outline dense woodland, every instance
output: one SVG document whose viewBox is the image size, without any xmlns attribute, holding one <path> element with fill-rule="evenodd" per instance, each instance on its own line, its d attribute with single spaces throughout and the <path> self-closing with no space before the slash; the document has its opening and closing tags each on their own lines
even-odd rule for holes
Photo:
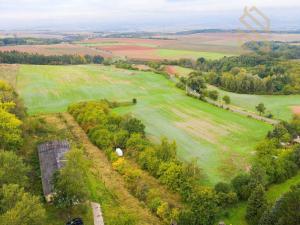
<svg viewBox="0 0 300 225">
<path fill-rule="evenodd" d="M 199 58 L 196 63 L 188 59 L 184 59 L 177 61 L 166 61 L 161 63 L 168 64 L 179 65 L 184 67 L 193 68 L 199 72 L 198 75 L 202 77 L 208 83 L 228 91 L 247 94 L 300 94 L 300 78 L 299 61 L 297 61 L 300 57 L 300 47 L 286 43 L 276 42 L 250 42 L 245 44 L 245 47 L 253 51 L 253 53 L 237 56 L 227 57 L 217 60 L 207 60 L 203 58 Z M 294 61 L 291 59 L 298 59 Z"/>
<path fill-rule="evenodd" d="M 289 66 L 279 61 L 275 62 L 272 60 L 267 59 L 268 57 L 252 55 L 250 56 L 226 57 L 216 61 L 205 61 L 198 60 L 197 69 L 204 72 L 204 77 L 207 82 L 228 91 L 240 93 L 255 94 L 295 94 L 300 93 L 299 71 L 291 71 L 290 68 L 294 66 L 292 61 Z M 294 62 L 296 65 L 298 62 Z"/>
<path fill-rule="evenodd" d="M 0 218 L 1 224 L 7 225 L 18 224 L 23 224 L 27 225 L 31 224 L 38 225 L 42 225 L 45 217 L 45 211 L 40 201 L 39 197 L 34 195 L 29 191 L 30 187 L 29 179 L 30 169 L 29 165 L 25 163 L 22 157 L 18 152 L 23 144 L 22 121 L 23 117 L 25 114 L 24 108 L 21 103 L 16 106 L 15 100 L 17 96 L 11 86 L 1 80 L 0 85 L 0 163 L 0 203 Z"/>
<path fill-rule="evenodd" d="M 293 59 L 300 59 L 300 46 L 290 43 L 275 41 L 268 41 L 270 42 L 263 41 L 259 41 L 255 42 L 253 41 L 251 42 L 247 42 L 242 46 L 245 48 L 255 52 L 259 55 L 265 55 L 270 57 L 274 59 L 282 59 L 286 60 Z"/>
<path fill-rule="evenodd" d="M 45 65 L 66 65 L 91 64 L 89 63 L 101 64 L 104 60 L 105 59 L 101 56 L 93 56 L 87 55 L 83 56 L 77 55 L 57 55 L 47 56 L 39 54 L 23 53 L 24 52 L 13 51 L 10 51 L 6 52 L 0 52 L 0 63 L 13 64 L 24 64 Z"/>
<path fill-rule="evenodd" d="M 38 38 L 24 38 L 12 37 L 8 37 L 6 38 L 0 38 L 0 46 L 5 46 L 22 45 L 43 45 L 58 44 L 63 42 L 63 40 L 57 39 Z"/>
</svg>

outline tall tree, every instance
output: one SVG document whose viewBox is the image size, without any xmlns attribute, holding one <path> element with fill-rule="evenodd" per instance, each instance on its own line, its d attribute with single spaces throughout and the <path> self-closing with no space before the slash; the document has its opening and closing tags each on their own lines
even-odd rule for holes
<svg viewBox="0 0 300 225">
<path fill-rule="evenodd" d="M 248 201 L 247 209 L 246 214 L 246 219 L 249 224 L 250 225 L 257 225 L 259 222 L 263 214 L 267 208 L 267 201 L 265 197 L 265 191 L 263 186 L 262 185 L 258 185 L 252 193 Z"/>
<path fill-rule="evenodd" d="M 268 209 L 264 214 L 261 219 L 259 225 L 293 225 L 300 224 L 300 209 L 299 211 L 300 205 L 300 184 L 297 185 L 292 187 L 290 191 L 282 195 L 275 203 L 272 208 Z"/>
<path fill-rule="evenodd" d="M 26 186 L 28 180 L 27 175 L 28 171 L 29 173 L 29 168 L 24 164 L 21 158 L 17 156 L 14 152 L 11 152 L 0 150 L 0 186 L 1 186 L 5 184 L 18 184 L 21 186 Z"/>
<path fill-rule="evenodd" d="M 87 200 L 89 193 L 86 185 L 87 181 L 88 166 L 88 162 L 84 155 L 83 150 L 75 148 L 66 154 L 66 164 L 56 175 L 54 181 L 54 193 L 56 193 L 54 197 L 54 202 L 57 207 L 63 208 L 70 209 L 76 204 L 81 203 Z"/>
<path fill-rule="evenodd" d="M 33 196 L 30 194 L 25 192 L 24 189 L 15 184 L 11 184 L 9 185 L 4 185 L 0 191 L 0 217 L 1 225 L 44 225 L 45 223 L 44 218 L 45 220 L 45 211 L 40 202 L 38 197 Z"/>
<path fill-rule="evenodd" d="M 20 127 L 22 123 L 15 115 L 8 112 L 3 109 L 0 108 L 0 148 L 4 149 L 11 150 L 17 149 L 21 145 L 22 141 L 21 134 L 21 129 Z"/>
<path fill-rule="evenodd" d="M 187 86 L 194 91 L 200 94 L 203 94 L 205 89 L 206 89 L 206 85 L 204 80 L 203 77 L 200 76 L 196 74 L 191 74 L 187 81 Z"/>
<path fill-rule="evenodd" d="M 190 202 L 190 206 L 191 204 L 192 211 L 195 217 L 195 224 L 200 225 L 211 225 L 215 224 L 216 220 L 216 216 L 218 212 L 217 199 L 216 193 L 212 189 L 204 187 L 198 187 L 194 192 L 191 197 Z"/>
<path fill-rule="evenodd" d="M 259 103 L 256 107 L 256 109 L 260 114 L 260 115 L 264 113 L 266 109 L 265 105 L 263 103 Z"/>
</svg>

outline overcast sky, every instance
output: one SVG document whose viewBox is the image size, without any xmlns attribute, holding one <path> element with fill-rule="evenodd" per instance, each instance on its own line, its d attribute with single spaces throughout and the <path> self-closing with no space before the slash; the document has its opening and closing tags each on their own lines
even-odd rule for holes
<svg viewBox="0 0 300 225">
<path fill-rule="evenodd" d="M 300 27 L 300 18 L 298 14 L 300 9 L 300 0 L 205 0 L 100 0 L 0 0 L 0 29 L 41 28 L 53 27 L 64 28 L 88 28 L 106 29 L 109 27 L 116 28 L 125 28 L 138 29 L 154 27 L 173 27 L 177 25 L 178 27 L 187 27 L 199 26 L 199 28 L 233 28 L 238 25 L 238 19 L 242 14 L 245 6 L 255 6 L 264 12 L 273 22 L 273 27 L 286 27 L 287 22 L 292 27 Z"/>
</svg>

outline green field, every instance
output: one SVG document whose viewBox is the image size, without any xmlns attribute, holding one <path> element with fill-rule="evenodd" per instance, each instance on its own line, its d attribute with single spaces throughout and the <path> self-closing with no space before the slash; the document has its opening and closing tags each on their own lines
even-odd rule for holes
<svg viewBox="0 0 300 225">
<path fill-rule="evenodd" d="M 162 57 L 163 58 L 174 59 L 185 58 L 189 58 L 196 59 L 202 57 L 207 58 L 205 59 L 210 59 L 214 60 L 215 59 L 219 59 L 225 56 L 231 56 L 233 55 L 215 52 L 194 51 L 187 50 L 163 49 L 159 49 L 157 50 L 156 51 L 158 56 Z"/>
<path fill-rule="evenodd" d="M 74 66 L 43 66 L 21 65 L 17 77 L 17 90 L 24 100 L 30 114 L 58 112 L 65 111 L 70 103 L 79 101 L 105 98 L 118 101 L 127 101 L 137 97 L 138 105 L 116 109 L 117 113 L 132 113 L 146 124 L 148 136 L 158 141 L 162 135 L 177 141 L 179 154 L 183 159 L 198 158 L 199 164 L 203 171 L 203 183 L 214 183 L 221 180 L 228 180 L 240 170 L 247 169 L 253 153 L 254 146 L 264 137 L 271 126 L 259 121 L 236 114 L 186 96 L 184 92 L 176 88 L 173 83 L 162 76 L 151 72 L 130 71 L 109 67 L 92 65 Z"/>
<path fill-rule="evenodd" d="M 293 116 L 292 107 L 295 106 L 300 106 L 300 95 L 258 95 L 240 94 L 224 91 L 218 88 L 209 85 L 209 89 L 217 89 L 221 96 L 228 95 L 231 99 L 231 104 L 232 104 L 250 111 L 255 111 L 255 107 L 260 103 L 264 103 L 268 111 L 269 111 L 273 114 L 275 118 L 286 120 L 290 120 Z"/>
</svg>

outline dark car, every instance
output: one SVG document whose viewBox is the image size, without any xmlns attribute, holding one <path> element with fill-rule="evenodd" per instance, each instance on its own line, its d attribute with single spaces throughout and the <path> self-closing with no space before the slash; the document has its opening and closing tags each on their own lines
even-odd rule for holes
<svg viewBox="0 0 300 225">
<path fill-rule="evenodd" d="M 81 218 L 76 218 L 72 220 L 67 223 L 66 225 L 84 225 L 84 224 Z"/>
</svg>

